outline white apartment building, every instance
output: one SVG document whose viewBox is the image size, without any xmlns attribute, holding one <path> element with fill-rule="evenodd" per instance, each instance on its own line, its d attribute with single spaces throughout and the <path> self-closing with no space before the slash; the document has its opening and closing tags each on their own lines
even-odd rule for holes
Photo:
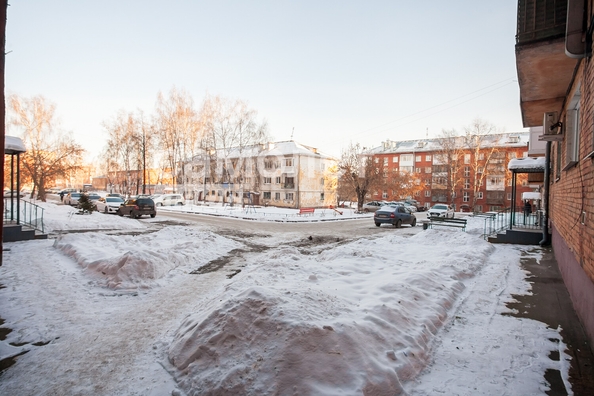
<svg viewBox="0 0 594 396">
<path fill-rule="evenodd" d="M 321 207 L 332 205 L 336 203 L 335 181 L 336 175 L 334 171 L 337 163 L 335 158 L 321 153 L 315 148 L 292 141 L 280 141 L 240 148 L 205 151 L 184 164 L 184 178 L 182 188 L 187 198 L 196 202 L 215 202 L 233 205 L 266 205 L 290 208 Z"/>
</svg>

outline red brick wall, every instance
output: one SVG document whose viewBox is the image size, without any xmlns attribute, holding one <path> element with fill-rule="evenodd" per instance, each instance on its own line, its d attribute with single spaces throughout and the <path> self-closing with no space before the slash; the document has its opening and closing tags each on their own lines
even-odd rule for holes
<svg viewBox="0 0 594 396">
<path fill-rule="evenodd" d="M 553 143 L 551 156 L 552 162 L 550 209 L 550 218 L 560 236 L 575 257 L 575 261 L 579 264 L 592 282 L 594 282 L 594 168 L 593 158 L 586 158 L 594 148 L 593 134 L 594 88 L 594 63 L 583 61 L 577 73 L 573 89 L 568 99 L 570 100 L 578 84 L 581 83 L 580 123 L 579 162 L 573 167 L 563 170 L 563 166 L 566 162 L 566 136 L 561 143 Z M 557 165 L 559 148 L 561 152 L 561 171 Z M 582 212 L 586 212 L 585 219 L 582 218 Z M 564 113 L 560 118 L 564 120 Z"/>
</svg>

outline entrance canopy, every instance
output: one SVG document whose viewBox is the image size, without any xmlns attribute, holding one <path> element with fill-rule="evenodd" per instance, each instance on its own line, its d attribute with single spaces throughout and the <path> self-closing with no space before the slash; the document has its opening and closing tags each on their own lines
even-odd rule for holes
<svg viewBox="0 0 594 396">
<path fill-rule="evenodd" d="M 20 138 L 11 136 L 5 136 L 5 154 L 9 154 L 11 155 L 18 154 L 26 152 L 26 150 L 23 142 Z"/>
<path fill-rule="evenodd" d="M 527 157 L 525 158 L 519 158 L 511 159 L 508 165 L 508 169 L 514 173 L 543 173 L 545 169 L 545 157 Z"/>
</svg>

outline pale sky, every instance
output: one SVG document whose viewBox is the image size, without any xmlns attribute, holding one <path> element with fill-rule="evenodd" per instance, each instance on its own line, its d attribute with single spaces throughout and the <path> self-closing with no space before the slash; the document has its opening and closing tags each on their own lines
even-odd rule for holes
<svg viewBox="0 0 594 396">
<path fill-rule="evenodd" d="M 198 108 L 207 93 L 245 101 L 267 120 L 273 140 L 294 140 L 337 156 L 349 142 L 358 142 L 367 147 L 378 146 L 384 139 L 403 140 L 437 136 L 443 128 L 461 130 L 477 117 L 492 123 L 503 132 L 523 131 L 515 64 L 516 0 L 478 1 L 276 1 L 105 0 L 97 1 L 65 0 L 13 0 L 8 8 L 6 42 L 6 92 L 28 97 L 40 94 L 56 104 L 62 128 L 73 133 L 77 141 L 89 150 L 89 161 L 105 146 L 106 134 L 100 124 L 122 110 L 153 114 L 158 92 L 168 93 L 173 86 L 190 92 Z"/>
</svg>

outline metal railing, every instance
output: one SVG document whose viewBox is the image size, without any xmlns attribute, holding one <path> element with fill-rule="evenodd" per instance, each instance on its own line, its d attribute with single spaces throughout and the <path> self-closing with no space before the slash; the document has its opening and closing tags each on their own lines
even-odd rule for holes
<svg viewBox="0 0 594 396">
<path fill-rule="evenodd" d="M 484 218 L 484 223 L 483 238 L 486 239 L 490 236 L 496 234 L 501 231 L 509 229 L 528 230 L 538 230 L 542 229 L 544 217 L 544 211 L 538 210 L 529 213 L 524 210 L 524 207 L 518 207 L 514 208 L 506 208 L 503 210 L 495 212 L 477 213 L 473 214 L 474 217 Z"/>
<path fill-rule="evenodd" d="M 44 233 L 44 222 L 43 220 L 44 208 L 37 205 L 26 200 L 18 199 L 4 198 L 4 223 L 13 222 L 17 224 L 26 225 L 39 231 Z"/>
</svg>

